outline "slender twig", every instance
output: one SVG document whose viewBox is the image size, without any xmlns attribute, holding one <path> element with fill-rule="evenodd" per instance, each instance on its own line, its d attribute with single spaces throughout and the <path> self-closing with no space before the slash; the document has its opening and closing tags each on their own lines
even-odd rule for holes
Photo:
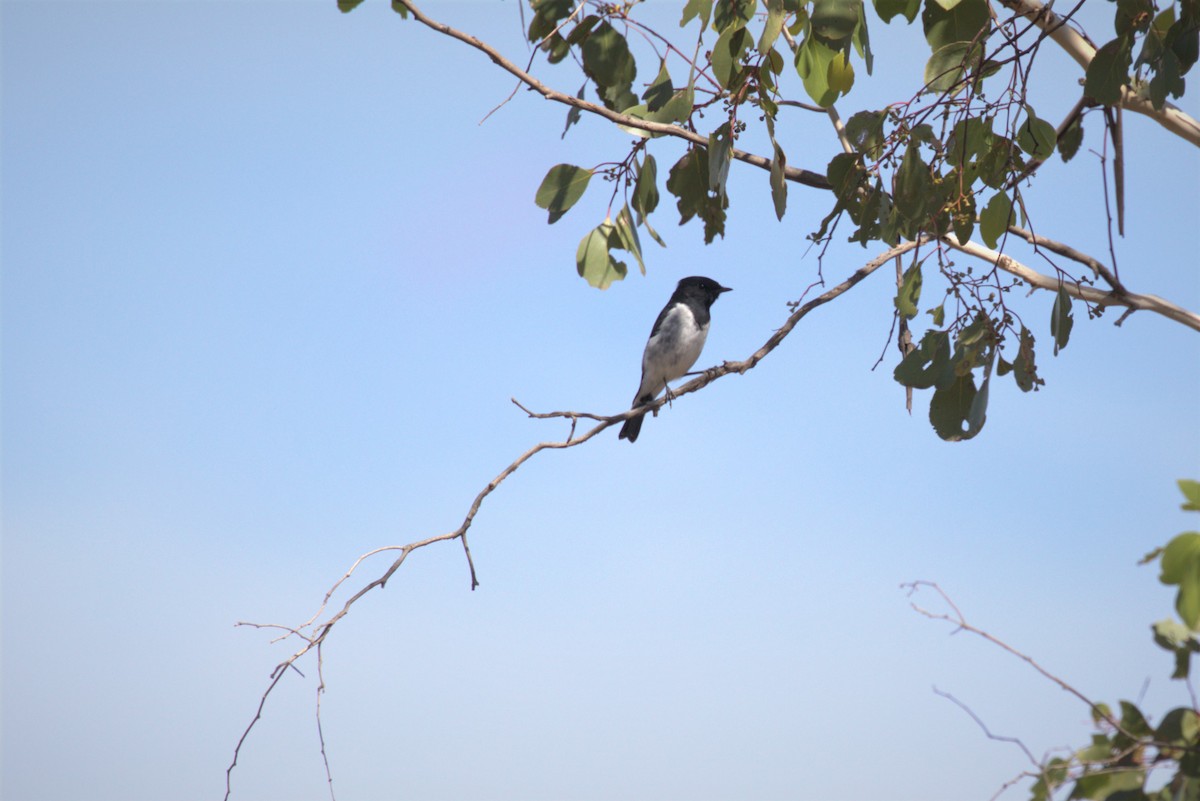
<svg viewBox="0 0 1200 801">
<path fill-rule="evenodd" d="M 1019 236 L 1035 247 L 1045 249 L 1089 267 L 1097 277 L 1103 278 L 1118 295 L 1128 295 L 1128 291 L 1113 272 L 1105 265 L 1093 257 L 1069 245 L 1038 235 L 1014 225 L 1010 225 L 1007 230 L 1015 235 Z"/>
<path fill-rule="evenodd" d="M 641 119 L 617 112 L 582 98 L 560 92 L 548 86 L 502 55 L 496 48 L 472 35 L 460 31 L 425 15 L 411 0 L 396 0 L 420 23 L 438 32 L 462 42 L 486 54 L 493 62 L 547 99 L 594 114 L 626 127 L 681 138 L 695 145 L 707 147 L 708 137 L 677 125 Z M 783 175 L 787 180 L 820 189 L 831 189 L 826 177 L 815 172 L 786 165 Z M 772 159 L 733 148 L 730 157 L 767 171 L 771 169 Z"/>
<path fill-rule="evenodd" d="M 966 631 L 980 637 L 1025 662 L 1041 675 L 1089 707 L 1091 713 L 1134 741 L 1139 739 L 1125 730 L 1117 719 L 1103 706 L 1093 701 L 1072 685 L 1040 665 L 1036 660 L 986 631 L 969 624 L 963 614 L 944 590 L 935 582 L 920 580 L 900 585 L 912 597 L 922 588 L 929 588 L 936 592 L 952 611 L 952 614 L 932 612 L 920 606 L 915 601 L 909 602 L 913 610 L 930 619 L 948 622 L 956 626 L 955 631 Z"/>
<path fill-rule="evenodd" d="M 1019 747 L 1029 760 L 1036 767 L 1040 767 L 1040 763 L 1026 745 L 1019 738 L 994 734 L 981 718 L 967 705 L 951 694 L 933 687 L 933 693 L 952 702 L 967 714 L 980 728 L 989 739 L 996 741 L 1011 743 Z"/>
<path fill-rule="evenodd" d="M 1200 332 L 1200 316 L 1158 296 L 1148 294 L 1107 292 L 1080 283 L 1042 274 L 1006 255 L 971 241 L 962 244 L 951 234 L 947 234 L 942 240 L 952 248 L 984 260 L 1028 283 L 1033 288 L 1057 291 L 1060 286 L 1071 296 L 1102 307 L 1114 305 L 1125 307 L 1132 311 L 1139 310 L 1152 311 Z"/>
<path fill-rule="evenodd" d="M 399 549 L 401 553 L 382 574 L 362 587 L 347 600 L 339 611 L 317 626 L 310 636 L 300 631 L 310 626 L 315 618 L 296 628 L 273 624 L 241 623 L 237 624 L 259 628 L 278 628 L 301 638 L 303 645 L 273 669 L 270 682 L 260 699 L 255 715 L 238 740 L 231 763 L 227 769 L 226 801 L 231 793 L 230 777 L 247 736 L 261 718 L 266 701 L 289 668 L 294 668 L 297 661 L 316 648 L 319 668 L 322 645 L 334 627 L 351 609 L 356 602 L 373 590 L 383 588 L 412 552 L 436 543 L 456 539 L 464 539 L 485 499 L 530 458 L 544 450 L 559 450 L 581 445 L 610 427 L 633 416 L 655 410 L 668 401 L 665 397 L 651 403 L 611 416 L 574 412 L 535 413 L 513 400 L 514 404 L 531 416 L 539 419 L 566 418 L 572 422 L 570 437 L 563 441 L 541 442 L 528 449 L 509 464 L 476 495 L 461 525 L 455 530 L 404 545 L 376 549 L 360 557 L 327 593 L 320 607 L 323 611 L 334 592 L 366 559 L 383 551 Z M 723 376 L 734 373 L 743 374 L 754 367 L 783 341 L 803 317 L 813 310 L 833 300 L 860 282 L 889 260 L 916 247 L 918 243 L 904 243 L 887 251 L 869 262 L 836 286 L 796 308 L 762 346 L 743 361 L 729 362 L 706 370 L 671 393 L 672 400 L 697 391 Z M 575 423 L 581 419 L 595 420 L 597 424 L 585 433 L 575 437 Z M 474 567 L 466 550 L 473 589 L 478 586 Z M 324 685 L 323 675 L 320 681 L 322 689 Z"/>
<path fill-rule="evenodd" d="M 1050 35 L 1057 44 L 1086 71 L 1096 53 L 1096 47 L 1082 34 L 1064 23 L 1064 19 L 1038 0 L 1000 0 L 1001 4 L 1013 11 L 1032 20 Z M 1200 147 L 1200 122 L 1193 118 L 1168 101 L 1161 110 L 1155 108 L 1148 98 L 1139 97 L 1129 86 L 1123 86 L 1120 106 L 1152 118 L 1162 126 L 1194 145 Z"/>
</svg>

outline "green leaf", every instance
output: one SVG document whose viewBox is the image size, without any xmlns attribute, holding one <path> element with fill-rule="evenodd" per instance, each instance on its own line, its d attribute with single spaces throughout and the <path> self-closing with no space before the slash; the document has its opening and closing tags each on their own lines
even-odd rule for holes
<svg viewBox="0 0 1200 801">
<path fill-rule="evenodd" d="M 397 0 L 392 0 L 391 7 L 394 12 L 400 15 L 401 18 L 407 20 L 409 15 L 408 8 Z"/>
<path fill-rule="evenodd" d="M 918 347 L 906 355 L 894 371 L 894 379 L 902 385 L 918 389 L 925 389 L 944 382 L 950 373 L 950 341 L 946 331 L 930 330 L 924 334 Z"/>
<path fill-rule="evenodd" d="M 1084 93 L 1102 104 L 1114 105 L 1120 101 L 1122 87 L 1129 82 L 1129 71 L 1131 64 L 1131 41 L 1123 35 L 1103 45 L 1096 53 L 1086 71 L 1084 87 Z"/>
<path fill-rule="evenodd" d="M 827 78 L 830 90 L 839 95 L 844 95 L 849 93 L 853 86 L 855 77 L 853 66 L 848 60 L 845 51 L 839 51 L 830 62 L 827 69 Z"/>
<path fill-rule="evenodd" d="M 709 135 L 709 163 L 708 189 L 713 192 L 719 197 L 725 197 L 725 188 L 731 162 L 732 142 L 731 127 L 727 121 Z"/>
<path fill-rule="evenodd" d="M 903 274 L 902 281 L 894 300 L 895 307 L 899 313 L 909 320 L 913 319 L 918 314 L 918 306 L 922 284 L 921 262 L 915 261 Z"/>
<path fill-rule="evenodd" d="M 1200 564 L 1200 533 L 1188 532 L 1176 536 L 1168 544 L 1162 553 L 1160 582 L 1167 585 L 1177 585 L 1183 582 Z"/>
<path fill-rule="evenodd" d="M 1200 482 L 1188 479 L 1179 479 L 1177 483 L 1186 500 L 1181 506 L 1181 509 L 1187 511 L 1200 511 Z"/>
<path fill-rule="evenodd" d="M 1038 377 L 1035 359 L 1035 338 L 1029 330 L 1022 325 L 1017 356 L 1012 363 L 1014 378 L 1019 388 L 1024 392 L 1032 391 L 1045 382 Z"/>
<path fill-rule="evenodd" d="M 644 223 L 646 217 L 656 209 L 659 201 L 659 193 L 657 187 L 656 162 L 653 156 L 647 152 L 642 162 L 637 168 L 637 174 L 632 202 L 632 206 L 637 215 L 639 223 Z"/>
<path fill-rule="evenodd" d="M 990 13 L 987 0 L 962 0 L 949 9 L 944 8 L 936 2 L 926 2 L 922 17 L 926 39 L 934 52 L 953 42 L 981 42 L 984 37 L 979 35 L 990 26 Z"/>
<path fill-rule="evenodd" d="M 841 202 L 847 202 L 853 199 L 858 191 L 866 172 L 861 162 L 861 157 L 856 154 L 843 152 L 835 155 L 830 161 L 825 172 L 835 195 Z"/>
<path fill-rule="evenodd" d="M 535 0 L 531 4 L 533 15 L 527 34 L 529 42 L 537 43 L 554 31 L 560 21 L 568 17 L 572 11 L 574 6 L 572 0 Z M 393 0 L 393 8 L 398 4 Z"/>
<path fill-rule="evenodd" d="M 582 196 L 593 174 L 591 170 L 568 164 L 558 164 L 549 170 L 536 193 L 535 202 L 538 207 L 548 210 L 549 214 L 548 222 L 552 224 L 562 217 Z"/>
<path fill-rule="evenodd" d="M 864 6 L 862 0 L 858 0 L 856 4 L 857 8 L 857 22 L 852 37 L 852 42 L 859 57 L 863 59 L 868 75 L 872 74 L 874 57 L 870 47 L 869 36 Z"/>
<path fill-rule="evenodd" d="M 992 132 L 987 152 L 980 157 L 977 164 L 979 177 L 987 186 L 998 189 L 1006 187 L 1009 182 L 1008 178 L 1011 173 L 1018 171 L 1023 167 L 1023 161 L 1014 142 L 1006 137 Z"/>
<path fill-rule="evenodd" d="M 921 0 L 873 0 L 876 12 L 885 23 L 889 22 L 897 15 L 903 15 L 909 24 L 913 21 L 921 7 Z"/>
<path fill-rule="evenodd" d="M 1165 37 L 1167 45 L 1176 56 L 1180 64 L 1180 74 L 1186 74 L 1200 58 L 1200 22 L 1197 18 L 1200 14 L 1200 9 L 1196 9 L 1193 3 L 1193 10 L 1190 15 L 1186 13 L 1171 25 Z"/>
<path fill-rule="evenodd" d="M 945 386 L 936 388 L 930 403 L 929 419 L 939 437 L 946 441 L 958 441 L 969 439 L 974 436 L 968 421 L 977 392 L 972 374 L 968 374 L 956 377 L 954 381 Z"/>
<path fill-rule="evenodd" d="M 646 101 L 647 111 L 651 113 L 658 111 L 674 96 L 674 88 L 664 59 L 658 74 L 653 82 L 642 95 L 642 99 Z"/>
<path fill-rule="evenodd" d="M 716 0 L 713 19 L 713 27 L 719 33 L 723 33 L 731 28 L 742 28 L 752 19 L 756 8 L 756 0 Z"/>
<path fill-rule="evenodd" d="M 636 104 L 637 97 L 629 91 L 637 73 L 635 61 L 625 38 L 607 22 L 603 22 L 588 35 L 581 48 L 584 72 L 600 87 L 601 99 L 607 107 L 620 111 Z"/>
<path fill-rule="evenodd" d="M 725 210 L 728 200 L 708 194 L 709 169 L 707 148 L 691 147 L 670 170 L 666 187 L 677 199 L 677 205 L 681 218 L 680 225 L 684 224 L 695 216 L 699 216 L 705 223 L 705 243 L 709 244 L 718 235 L 724 236 Z"/>
<path fill-rule="evenodd" d="M 928 167 L 921 158 L 918 145 L 910 142 L 894 178 L 893 197 L 895 205 L 900 214 L 916 226 L 922 225 L 927 215 L 933 188 L 933 184 Z"/>
<path fill-rule="evenodd" d="M 806 91 L 814 102 L 826 108 L 836 101 L 839 93 L 830 86 L 830 66 L 837 53 L 814 37 L 809 35 L 801 44 L 797 50 L 795 61 L 796 69 L 802 80 Z"/>
<path fill-rule="evenodd" d="M 773 155 L 770 172 L 770 183 L 772 198 L 777 219 L 782 220 L 786 209 L 787 197 L 787 184 L 784 173 L 786 166 L 786 157 L 783 150 L 777 143 L 773 143 Z"/>
<path fill-rule="evenodd" d="M 725 29 L 713 46 L 711 58 L 713 76 L 723 88 L 729 88 L 733 79 L 739 72 L 738 67 L 744 54 L 752 42 L 752 38 L 746 29 L 741 27 Z"/>
<path fill-rule="evenodd" d="M 1122 730 L 1121 734 L 1124 739 L 1128 739 L 1124 735 L 1130 735 L 1135 738 L 1153 737 L 1153 731 L 1138 707 L 1131 702 L 1122 699 L 1120 703 L 1122 712 L 1120 720 Z"/>
<path fill-rule="evenodd" d="M 1019 147 L 1033 158 L 1039 160 L 1045 160 L 1052 155 L 1055 149 L 1057 135 L 1054 126 L 1048 122 L 1037 117 L 1032 106 L 1025 105 L 1027 117 L 1017 131 L 1017 142 Z"/>
<path fill-rule="evenodd" d="M 348 13 L 360 5 L 365 0 L 338 0 L 337 7 L 343 13 Z"/>
<path fill-rule="evenodd" d="M 877 159 L 881 156 L 884 142 L 883 130 L 887 112 L 881 111 L 860 111 L 853 115 L 845 124 L 845 130 L 846 136 L 857 152 L 862 153 L 872 159 Z"/>
<path fill-rule="evenodd" d="M 781 32 L 785 16 L 784 4 L 783 0 L 767 0 L 767 16 L 764 27 L 757 44 L 758 52 L 764 56 L 771 52 Z"/>
<path fill-rule="evenodd" d="M 1013 217 L 1012 201 L 1006 193 L 1000 192 L 992 197 L 980 215 L 979 228 L 981 237 L 989 248 L 995 248 L 1000 238 L 1007 230 Z"/>
<path fill-rule="evenodd" d="M 576 257 L 578 273 L 592 286 L 601 289 L 607 289 L 614 281 L 621 280 L 625 277 L 627 270 L 624 264 L 612 258 L 609 252 L 609 239 L 613 232 L 614 227 L 611 221 L 607 220 L 590 232 L 581 240 Z"/>
<path fill-rule="evenodd" d="M 989 347 L 985 358 L 983 379 L 978 390 L 973 398 L 967 414 L 967 428 L 964 438 L 972 438 L 980 432 L 986 421 L 986 413 L 990 390 L 990 380 L 997 351 L 995 347 Z"/>
<path fill-rule="evenodd" d="M 1155 738 L 1159 741 L 1181 746 L 1189 746 L 1195 744 L 1200 733 L 1200 718 L 1194 710 L 1187 708 L 1176 708 L 1167 713 L 1155 731 Z"/>
<path fill-rule="evenodd" d="M 685 27 L 692 18 L 700 18 L 702 29 L 707 27 L 712 12 L 713 0 L 688 0 L 684 8 L 682 18 L 680 23 L 680 27 Z"/>
<path fill-rule="evenodd" d="M 933 326 L 937 327 L 943 326 L 944 321 L 944 304 L 941 304 L 936 307 L 930 309 L 925 312 L 932 317 Z"/>
<path fill-rule="evenodd" d="M 1071 306 L 1071 299 L 1064 286 L 1061 282 L 1052 308 L 1051 325 L 1051 333 L 1055 340 L 1054 355 L 1067 345 L 1074 321 Z"/>
<path fill-rule="evenodd" d="M 671 98 L 653 117 L 657 121 L 665 123 L 678 123 L 687 120 L 692 113 L 694 102 L 694 86 L 690 85 L 685 88 L 674 93 Z"/>
<path fill-rule="evenodd" d="M 814 0 L 810 16 L 812 33 L 834 49 L 844 49 L 854 32 L 858 22 L 861 0 Z"/>
<path fill-rule="evenodd" d="M 969 42 L 951 42 L 936 49 L 926 64 L 924 78 L 926 91 L 936 93 L 949 92 L 956 93 L 968 87 L 969 82 L 964 81 L 964 74 L 977 71 L 983 59 L 983 50 L 981 44 Z"/>
<path fill-rule="evenodd" d="M 1161 110 L 1164 106 L 1168 94 L 1177 98 L 1182 96 L 1186 87 L 1186 83 L 1182 76 L 1182 67 L 1178 58 L 1172 50 L 1165 50 L 1162 55 L 1154 75 L 1149 84 L 1149 93 L 1152 104 L 1156 110 Z"/>
<path fill-rule="evenodd" d="M 643 260 L 640 242 L 629 206 L 625 205 L 619 213 L 617 217 L 613 232 L 609 239 L 609 249 L 618 248 L 626 251 L 633 255 L 637 262 L 642 275 L 646 274 L 645 264 Z"/>
<path fill-rule="evenodd" d="M 582 110 L 576 106 L 571 106 L 567 114 L 566 123 L 561 135 L 559 139 L 564 139 L 567 132 L 571 127 L 579 122 L 582 117 Z M 580 88 L 576 95 L 577 99 L 584 99 L 584 95 L 587 85 L 586 81 Z"/>
<path fill-rule="evenodd" d="M 1145 770 L 1138 768 L 1111 768 L 1104 766 L 1095 773 L 1086 773 L 1077 779 L 1071 795 L 1071 799 L 1107 799 L 1111 797 L 1115 800 L 1119 792 L 1141 790 L 1145 782 Z"/>
<path fill-rule="evenodd" d="M 958 200 L 957 204 L 952 210 L 951 223 L 956 237 L 961 243 L 969 242 L 974 232 L 976 210 L 974 194 L 966 194 Z"/>
<path fill-rule="evenodd" d="M 1082 115 L 1078 115 L 1063 133 L 1058 142 L 1058 151 L 1063 162 L 1068 162 L 1075 156 L 1082 142 L 1083 136 Z"/>
</svg>

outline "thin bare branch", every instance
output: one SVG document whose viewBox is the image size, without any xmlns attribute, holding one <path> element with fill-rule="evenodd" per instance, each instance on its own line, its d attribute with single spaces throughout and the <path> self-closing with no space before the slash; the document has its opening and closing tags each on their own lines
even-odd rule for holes
<svg viewBox="0 0 1200 801">
<path fill-rule="evenodd" d="M 989 739 L 996 741 L 1010 743 L 1018 746 L 1034 766 L 1040 768 L 1040 763 L 1026 745 L 1018 738 L 996 734 L 992 732 L 981 718 L 967 705 L 951 694 L 933 687 L 934 694 L 951 701 L 968 715 L 980 728 Z"/>
<path fill-rule="evenodd" d="M 574 412 L 535 413 L 513 399 L 513 403 L 531 417 L 542 419 L 561 417 L 572 421 L 571 433 L 565 441 L 541 442 L 528 449 L 509 464 L 476 495 L 461 525 L 453 531 L 407 544 L 376 549 L 361 556 L 327 593 L 316 616 L 298 628 L 272 624 L 242 623 L 237 625 L 261 628 L 277 628 L 302 639 L 303 645 L 273 669 L 270 682 L 260 699 L 255 715 L 240 737 L 227 772 L 226 801 L 231 793 L 230 778 L 245 740 L 260 718 L 266 702 L 282 677 L 300 659 L 316 648 L 320 672 L 323 644 L 335 625 L 346 615 L 357 601 L 373 590 L 383 588 L 412 552 L 435 543 L 456 539 L 462 539 L 470 568 L 472 589 L 479 586 L 465 537 L 484 501 L 496 488 L 529 459 L 544 450 L 559 450 L 581 445 L 613 425 L 624 421 L 633 415 L 655 410 L 668 401 L 665 397 L 649 404 L 611 416 Z M 728 362 L 704 371 L 671 393 L 673 399 L 695 392 L 722 376 L 734 373 L 743 374 L 754 367 L 783 341 L 801 319 L 814 309 L 831 301 L 860 282 L 889 260 L 916 247 L 919 243 L 904 243 L 887 251 L 869 262 L 835 287 L 796 308 L 763 345 L 744 361 Z M 302 633 L 321 614 L 336 589 L 347 580 L 366 559 L 383 551 L 400 549 L 400 554 L 383 574 L 368 583 L 347 599 L 339 611 L 317 626 L 312 635 Z M 579 419 L 595 420 L 598 424 L 580 436 L 575 437 L 575 425 Z M 325 681 L 321 675 L 319 691 L 323 691 Z M 323 756 L 324 742 L 321 734 Z"/>
<path fill-rule="evenodd" d="M 1118 720 L 1103 706 L 1093 701 L 1072 685 L 1043 667 L 1031 657 L 991 634 L 968 623 L 963 614 L 944 590 L 935 582 L 919 580 L 900 585 L 911 597 L 923 588 L 933 589 L 952 610 L 952 614 L 932 612 L 920 606 L 915 602 L 910 602 L 910 606 L 918 613 L 930 619 L 948 622 L 954 625 L 957 630 L 967 631 L 980 637 L 1025 662 L 1041 675 L 1085 704 L 1096 719 L 1102 719 L 1116 730 L 1123 733 L 1133 741 L 1139 739 L 1125 731 Z"/>
<path fill-rule="evenodd" d="M 396 0 L 420 23 L 438 32 L 462 42 L 484 53 L 498 66 L 515 76 L 523 83 L 549 100 L 583 110 L 630 128 L 677 137 L 696 145 L 707 147 L 709 138 L 680 126 L 641 119 L 617 112 L 582 98 L 560 92 L 546 85 L 505 57 L 494 47 L 476 37 L 458 30 L 427 16 L 410 0 Z M 786 180 L 821 189 L 831 189 L 825 176 L 809 170 L 788 166 L 783 169 Z M 730 151 L 733 158 L 767 171 L 771 170 L 771 159 L 734 148 Z"/>
</svg>

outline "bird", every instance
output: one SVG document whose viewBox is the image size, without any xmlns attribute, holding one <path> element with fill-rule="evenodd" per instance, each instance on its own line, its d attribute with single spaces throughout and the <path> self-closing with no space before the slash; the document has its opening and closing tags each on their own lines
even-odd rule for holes
<svg viewBox="0 0 1200 801">
<path fill-rule="evenodd" d="M 670 397 L 669 382 L 686 374 L 698 359 L 706 340 L 711 318 L 710 309 L 719 296 L 730 289 L 709 278 L 698 276 L 682 278 L 669 300 L 656 319 L 643 353 L 641 381 L 631 408 L 636 408 L 651 402 L 665 389 Z M 627 419 L 619 432 L 619 439 L 627 439 L 630 443 L 637 441 L 645 414 L 637 414 Z"/>
</svg>

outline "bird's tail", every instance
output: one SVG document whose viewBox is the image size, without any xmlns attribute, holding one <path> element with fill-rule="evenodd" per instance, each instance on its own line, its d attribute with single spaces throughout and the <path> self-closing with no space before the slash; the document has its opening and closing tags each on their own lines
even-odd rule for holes
<svg viewBox="0 0 1200 801">
<path fill-rule="evenodd" d="M 639 414 L 626 420 L 619 434 L 619 439 L 626 439 L 632 443 L 638 438 L 643 421 L 644 415 Z"/>
</svg>

